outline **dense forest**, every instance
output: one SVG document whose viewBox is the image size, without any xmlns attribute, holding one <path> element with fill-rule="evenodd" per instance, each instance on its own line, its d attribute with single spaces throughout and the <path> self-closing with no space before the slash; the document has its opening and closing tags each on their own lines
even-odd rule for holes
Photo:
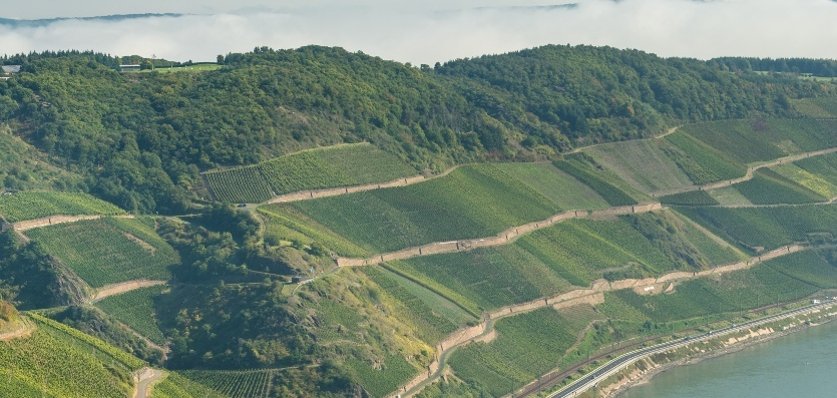
<svg viewBox="0 0 837 398">
<path fill-rule="evenodd" d="M 4 63 L 22 63 L 22 73 L 0 83 L 0 120 L 48 155 L 52 162 L 88 177 L 78 186 L 129 210 L 177 213 L 189 208 L 202 171 L 216 167 L 248 164 L 308 147 L 344 142 L 369 141 L 411 162 L 419 170 L 438 170 L 455 163 L 484 159 L 528 159 L 551 156 L 579 145 L 647 136 L 686 121 L 738 118 L 756 114 L 793 116 L 789 100 L 822 95 L 830 86 L 789 76 L 731 73 L 717 63 L 686 59 L 665 59 L 639 51 L 582 46 L 549 46 L 502 55 L 452 61 L 442 65 L 414 67 L 340 49 L 310 46 L 294 50 L 257 49 L 250 53 L 219 56 L 223 69 L 199 73 L 120 73 L 117 68 L 122 59 L 101 54 L 72 52 L 33 54 L 7 58 Z"/>
<path fill-rule="evenodd" d="M 711 60 L 710 63 L 733 71 L 753 71 L 783 73 L 808 74 L 821 77 L 837 77 L 837 61 L 829 59 L 787 58 L 776 58 L 778 59 L 769 58 L 734 57 L 724 57 Z"/>
</svg>

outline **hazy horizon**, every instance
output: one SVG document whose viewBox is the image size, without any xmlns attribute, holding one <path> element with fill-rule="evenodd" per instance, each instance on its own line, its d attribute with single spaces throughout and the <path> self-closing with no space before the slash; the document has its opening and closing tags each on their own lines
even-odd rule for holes
<svg viewBox="0 0 837 398">
<path fill-rule="evenodd" d="M 213 60 L 216 55 L 250 50 L 254 47 L 294 48 L 311 44 L 337 46 L 403 62 L 426 63 L 505 52 L 549 44 L 586 44 L 638 49 L 664 56 L 680 56 L 706 59 L 721 56 L 837 58 L 837 50 L 831 45 L 837 38 L 837 30 L 829 28 L 837 16 L 837 3 L 833 0 L 800 0 L 792 4 L 777 0 L 581 0 L 576 3 L 488 0 L 428 1 L 421 4 L 375 0 L 340 2 L 333 0 L 300 1 L 224 0 L 174 2 L 155 0 L 138 3 L 117 4 L 101 0 L 87 1 L 83 4 L 54 4 L 47 0 L 33 0 L 0 10 L 2 18 L 31 19 L 153 13 L 180 13 L 186 15 L 174 17 L 154 17 L 116 21 L 88 20 L 66 20 L 45 25 L 16 27 L 0 24 L 0 52 L 8 54 L 34 51 L 72 49 L 99 51 L 117 55 L 137 54 L 179 60 Z"/>
</svg>

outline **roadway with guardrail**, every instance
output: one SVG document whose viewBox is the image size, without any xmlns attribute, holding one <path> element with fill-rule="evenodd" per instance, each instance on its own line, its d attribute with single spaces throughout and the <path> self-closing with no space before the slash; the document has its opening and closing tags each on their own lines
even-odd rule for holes
<svg viewBox="0 0 837 398">
<path fill-rule="evenodd" d="M 823 308 L 835 305 L 834 300 L 822 303 L 814 304 L 794 310 L 739 324 L 735 324 L 726 328 L 700 335 L 691 336 L 644 348 L 624 354 L 606 363 L 585 376 L 571 383 L 563 388 L 548 395 L 547 398 L 568 398 L 575 397 L 585 392 L 590 388 L 634 363 L 649 356 L 679 348 L 684 346 L 738 332 L 747 329 Z"/>
</svg>

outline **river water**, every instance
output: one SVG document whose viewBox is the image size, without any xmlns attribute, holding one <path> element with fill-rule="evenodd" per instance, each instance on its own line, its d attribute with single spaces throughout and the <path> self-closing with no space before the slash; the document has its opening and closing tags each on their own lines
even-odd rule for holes
<svg viewBox="0 0 837 398">
<path fill-rule="evenodd" d="M 837 397 L 837 322 L 830 323 L 756 345 L 735 353 L 703 361 L 697 364 L 673 368 L 653 378 L 650 383 L 632 388 L 618 398 L 709 398 L 732 397 L 738 398 L 819 397 Z"/>
</svg>

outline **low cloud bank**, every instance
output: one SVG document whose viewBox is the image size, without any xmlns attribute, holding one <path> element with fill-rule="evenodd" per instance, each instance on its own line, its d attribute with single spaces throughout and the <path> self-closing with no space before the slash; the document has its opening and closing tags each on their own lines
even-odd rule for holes
<svg viewBox="0 0 837 398">
<path fill-rule="evenodd" d="M 178 60 L 213 60 L 217 54 L 245 51 L 264 45 L 276 48 L 292 48 L 310 44 L 337 46 L 390 59 L 418 64 L 511 51 L 546 44 L 588 44 L 640 49 L 661 55 L 706 58 L 729 55 L 783 57 L 837 58 L 837 30 L 832 27 L 837 18 L 837 3 L 831 0 L 736 0 L 714 1 L 684 0 L 580 0 L 575 7 L 507 7 L 497 6 L 456 10 L 386 7 L 296 9 L 284 12 L 264 10 L 236 13 L 139 18 L 117 21 L 65 20 L 38 27 L 15 27 L 0 24 L 0 54 L 65 49 L 89 49 L 120 55 L 136 54 Z"/>
</svg>

